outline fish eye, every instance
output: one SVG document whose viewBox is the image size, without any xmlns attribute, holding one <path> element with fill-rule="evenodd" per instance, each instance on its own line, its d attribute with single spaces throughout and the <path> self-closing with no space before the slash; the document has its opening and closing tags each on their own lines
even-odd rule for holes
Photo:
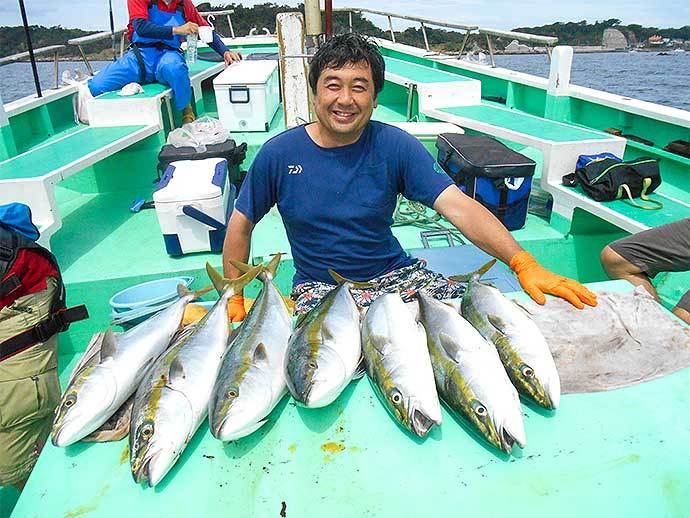
<svg viewBox="0 0 690 518">
<path fill-rule="evenodd" d="M 521 370 L 522 374 L 527 378 L 533 378 L 534 376 L 534 370 L 530 367 L 527 365 L 522 365 Z"/>
<path fill-rule="evenodd" d="M 472 409 L 478 417 L 483 418 L 488 415 L 488 411 L 486 407 L 482 403 L 477 400 L 472 400 L 471 404 L 472 408 Z"/>
<path fill-rule="evenodd" d="M 391 400 L 395 405 L 399 405 L 402 401 L 403 399 L 402 395 L 397 389 L 393 389 L 391 393 Z"/>
<path fill-rule="evenodd" d="M 144 424 L 141 430 L 141 435 L 143 439 L 148 439 L 153 435 L 154 429 L 154 428 L 152 424 Z"/>
<path fill-rule="evenodd" d="M 69 408 L 75 404 L 77 400 L 76 395 L 70 395 L 65 399 L 64 406 L 67 408 Z"/>
<path fill-rule="evenodd" d="M 233 388 L 233 389 L 228 390 L 227 395 L 230 398 L 234 398 L 238 397 L 239 394 L 237 390 Z"/>
<path fill-rule="evenodd" d="M 312 369 L 316 369 L 317 367 L 317 366 L 316 362 L 312 361 L 308 361 L 310 362 L 307 362 L 307 366 Z"/>
</svg>

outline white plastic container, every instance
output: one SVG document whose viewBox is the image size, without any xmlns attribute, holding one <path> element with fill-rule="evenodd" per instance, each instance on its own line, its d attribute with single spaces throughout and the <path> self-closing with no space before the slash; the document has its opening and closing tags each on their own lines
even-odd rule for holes
<svg viewBox="0 0 690 518">
<path fill-rule="evenodd" d="M 271 122 L 279 106 L 279 93 L 278 62 L 274 60 L 245 60 L 233 64 L 228 67 L 213 80 L 217 106 L 220 121 L 227 130 L 234 132 L 268 131 Z"/>
<path fill-rule="evenodd" d="M 221 252 L 230 211 L 234 205 L 235 193 L 235 185 L 228 182 L 227 161 L 221 158 L 210 158 L 202 160 L 192 160 L 172 162 L 166 170 L 153 196 L 156 212 L 168 254 L 175 256 L 193 252 Z"/>
</svg>

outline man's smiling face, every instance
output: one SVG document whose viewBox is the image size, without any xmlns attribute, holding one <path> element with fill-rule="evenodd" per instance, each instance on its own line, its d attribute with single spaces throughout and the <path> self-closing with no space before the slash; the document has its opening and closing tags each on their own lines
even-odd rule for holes
<svg viewBox="0 0 690 518">
<path fill-rule="evenodd" d="M 376 106 L 376 96 L 375 87 L 370 66 L 367 62 L 349 63 L 338 69 L 325 67 L 318 78 L 314 100 L 314 105 L 316 116 L 321 127 L 321 136 L 327 142 L 338 145 L 345 145 L 357 141 L 372 115 L 373 110 Z"/>
</svg>

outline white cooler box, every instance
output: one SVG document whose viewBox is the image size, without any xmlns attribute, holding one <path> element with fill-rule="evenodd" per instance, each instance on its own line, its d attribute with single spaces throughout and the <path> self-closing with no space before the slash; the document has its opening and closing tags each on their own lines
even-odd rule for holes
<svg viewBox="0 0 690 518">
<path fill-rule="evenodd" d="M 279 87 L 278 62 L 274 60 L 254 60 L 235 63 L 227 68 L 213 80 L 219 118 L 224 128 L 232 132 L 267 131 L 279 105 Z"/>
<path fill-rule="evenodd" d="M 226 231 L 226 225 L 235 200 L 235 185 L 228 182 L 227 161 L 222 158 L 211 158 L 203 160 L 172 161 L 165 171 L 153 196 L 156 212 L 168 254 L 174 256 L 192 252 L 221 252 Z"/>
</svg>

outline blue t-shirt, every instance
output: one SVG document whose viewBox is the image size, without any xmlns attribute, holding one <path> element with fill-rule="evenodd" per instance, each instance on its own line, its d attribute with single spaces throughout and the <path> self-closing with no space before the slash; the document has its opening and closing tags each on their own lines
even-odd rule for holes
<svg viewBox="0 0 690 518">
<path fill-rule="evenodd" d="M 257 155 L 241 188 L 235 207 L 255 224 L 277 203 L 291 247 L 296 271 L 294 285 L 309 281 L 334 282 L 328 273 L 329 268 L 352 280 L 368 280 L 413 262 L 393 235 L 391 228 L 398 193 L 402 193 L 407 199 L 421 202 L 431 207 L 440 193 L 453 183 L 445 173 L 434 170 L 434 159 L 417 139 L 400 129 L 380 122 L 370 121 L 357 143 L 335 148 L 321 148 L 310 138 L 304 126 L 292 128 L 266 142 Z"/>
</svg>

